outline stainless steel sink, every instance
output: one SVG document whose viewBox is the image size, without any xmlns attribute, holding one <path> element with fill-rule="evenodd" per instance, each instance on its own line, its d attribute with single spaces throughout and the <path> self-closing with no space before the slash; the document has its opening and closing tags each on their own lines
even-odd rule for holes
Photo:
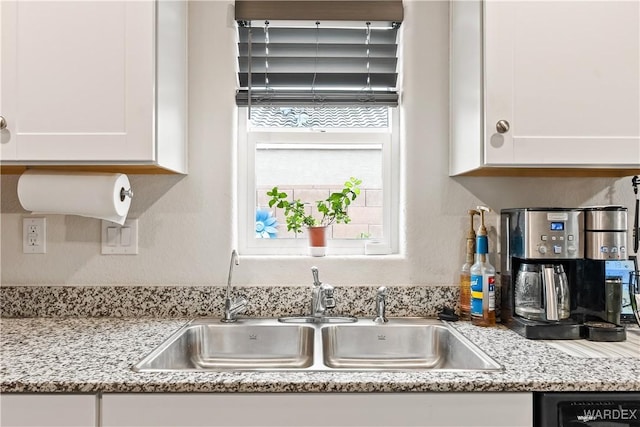
<svg viewBox="0 0 640 427">
<path fill-rule="evenodd" d="M 376 324 L 372 322 L 349 325 L 333 325 L 322 328 L 324 364 L 330 368 L 341 369 L 376 370 L 397 370 L 418 369 L 437 370 L 492 370 L 501 369 L 499 365 L 455 330 L 440 322 L 416 319 L 393 319 L 387 324 Z"/>
<path fill-rule="evenodd" d="M 235 323 L 223 323 L 211 319 L 193 321 L 179 330 L 141 361 L 132 367 L 135 372 L 150 371 L 194 370 L 198 371 L 217 370 L 260 370 L 283 369 L 302 369 L 310 367 L 313 363 L 314 341 L 314 328 L 304 325 L 284 325 L 270 319 L 239 320 Z"/>
<path fill-rule="evenodd" d="M 370 319 L 360 319 L 352 323 L 307 323 L 299 324 L 283 323 L 275 319 L 240 319 L 235 323 L 222 323 L 217 319 L 200 319 L 192 321 L 180 329 L 131 369 L 138 372 L 161 371 L 265 371 L 345 371 L 432 370 L 500 370 L 500 366 L 454 329 L 439 320 L 416 318 L 391 318 L 387 324 L 376 324 Z"/>
</svg>

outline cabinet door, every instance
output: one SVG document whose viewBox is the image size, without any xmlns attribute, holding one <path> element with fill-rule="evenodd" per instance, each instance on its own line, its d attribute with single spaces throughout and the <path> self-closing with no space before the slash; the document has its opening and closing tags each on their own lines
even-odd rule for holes
<svg viewBox="0 0 640 427">
<path fill-rule="evenodd" d="M 485 163 L 489 165 L 602 165 L 639 167 L 640 161 L 640 1 L 501 1 L 487 0 L 484 5 L 485 51 Z M 499 120 L 507 120 L 511 128 L 505 133 L 497 132 L 496 125 Z"/>
<path fill-rule="evenodd" d="M 67 427 L 79 426 L 80 427 L 95 426 L 97 421 L 96 408 L 96 395 L 34 394 L 4 394 L 0 397 L 0 424 L 4 427 L 18 427 L 27 426 L 50 427 L 56 426 Z"/>
<path fill-rule="evenodd" d="M 386 426 L 471 426 L 475 427 L 490 426 L 533 426 L 532 393 L 382 393 L 378 394 L 356 393 L 233 393 L 179 394 L 104 394 L 102 406 L 102 426 L 107 427 L 180 425 L 185 426 L 297 426 Z"/>
<path fill-rule="evenodd" d="M 154 160 L 153 126 L 154 82 L 154 3 L 149 1 L 18 1 L 0 1 L 2 26 L 0 114 L 7 120 L 7 129 L 2 131 L 1 160 L 36 161 L 114 161 Z"/>
</svg>

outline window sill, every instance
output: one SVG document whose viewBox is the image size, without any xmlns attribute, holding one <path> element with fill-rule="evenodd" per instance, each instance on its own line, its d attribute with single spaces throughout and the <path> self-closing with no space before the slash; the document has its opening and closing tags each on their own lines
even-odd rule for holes
<svg viewBox="0 0 640 427">
<path fill-rule="evenodd" d="M 253 261 L 275 261 L 279 262 L 292 261 L 313 261 L 318 260 L 318 262 L 330 262 L 333 260 L 339 261 L 345 259 L 352 261 L 357 260 L 384 259 L 387 260 L 405 260 L 406 256 L 402 254 L 389 254 L 375 255 L 353 254 L 347 254 L 343 255 L 339 254 L 335 254 L 318 257 L 314 257 L 309 255 L 246 255 L 239 254 L 242 260 Z"/>
</svg>

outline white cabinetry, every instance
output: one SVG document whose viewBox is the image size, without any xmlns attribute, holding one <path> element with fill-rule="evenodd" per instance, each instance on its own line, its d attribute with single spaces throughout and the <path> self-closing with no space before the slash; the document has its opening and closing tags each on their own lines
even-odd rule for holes
<svg viewBox="0 0 640 427">
<path fill-rule="evenodd" d="M 584 169 L 591 168 L 592 173 L 623 175 L 640 169 L 640 17 L 640 1 L 506 1 L 451 1 L 451 141 L 450 174 L 494 174 L 517 169 L 573 169 L 583 175 L 589 175 Z M 498 129 L 500 121 L 510 129 Z"/>
<path fill-rule="evenodd" d="M 179 425 L 184 426 L 326 426 L 330 425 L 349 426 L 471 426 L 475 427 L 488 426 L 533 426 L 533 401 L 531 393 L 382 393 L 378 394 L 356 393 L 301 393 L 246 393 L 172 394 L 104 394 L 102 405 L 102 427 Z"/>
<path fill-rule="evenodd" d="M 63 427 L 88 427 L 97 425 L 96 396 L 91 394 L 74 395 L 60 394 L 9 394 L 3 393 L 0 397 L 0 425 L 4 427 L 21 427 L 25 426 L 50 427 L 58 426 Z"/>
<path fill-rule="evenodd" d="M 0 1 L 1 24 L 0 113 L 8 126 L 0 134 L 0 157 L 3 167 L 14 165 L 132 165 L 186 173 L 186 32 L 186 1 L 16 1 Z"/>
</svg>

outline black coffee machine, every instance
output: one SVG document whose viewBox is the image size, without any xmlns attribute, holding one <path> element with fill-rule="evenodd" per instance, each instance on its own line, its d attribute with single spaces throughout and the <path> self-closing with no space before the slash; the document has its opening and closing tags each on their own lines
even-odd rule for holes
<svg viewBox="0 0 640 427">
<path fill-rule="evenodd" d="M 532 339 L 576 339 L 583 338 L 606 341 L 620 341 L 626 338 L 624 327 L 619 326 L 622 285 L 620 278 L 607 277 L 606 266 L 607 260 L 626 259 L 626 208 L 617 206 L 586 208 L 523 208 L 505 209 L 501 211 L 501 318 L 503 323 L 524 337 Z M 614 224 L 603 222 L 602 218 L 619 218 L 618 223 Z M 615 234 L 604 233 L 618 227 Z"/>
</svg>

